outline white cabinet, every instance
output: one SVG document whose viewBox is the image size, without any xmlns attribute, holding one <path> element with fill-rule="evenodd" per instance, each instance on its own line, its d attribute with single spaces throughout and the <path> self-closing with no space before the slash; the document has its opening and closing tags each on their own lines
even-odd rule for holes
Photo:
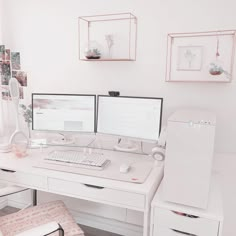
<svg viewBox="0 0 236 236">
<path fill-rule="evenodd" d="M 162 189 L 162 184 L 156 194 L 152 202 L 151 219 L 151 232 L 150 236 L 178 236 L 182 235 L 201 236 L 222 236 L 223 214 L 222 205 L 220 192 L 217 183 L 214 177 L 210 190 L 209 201 L 207 209 L 200 209 L 196 208 L 168 202 L 163 200 Z"/>
</svg>

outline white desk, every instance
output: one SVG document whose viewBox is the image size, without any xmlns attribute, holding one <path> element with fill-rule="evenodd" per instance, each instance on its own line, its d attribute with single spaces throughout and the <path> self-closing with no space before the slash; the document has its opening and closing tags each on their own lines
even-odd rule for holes
<svg viewBox="0 0 236 236">
<path fill-rule="evenodd" d="M 150 209 L 151 201 L 160 183 L 163 176 L 163 165 L 155 166 L 143 184 L 138 184 L 119 181 L 89 176 L 36 168 L 32 167 L 50 151 L 49 148 L 42 152 L 38 150 L 29 150 L 29 153 L 27 157 L 20 159 L 15 157 L 13 153 L 8 153 L 6 154 L 0 153 L 0 168 L 10 170 L 14 172 L 7 172 L 0 170 L 0 180 L 26 187 L 47 192 L 54 193 L 77 198 L 105 204 L 129 209 L 139 211 L 144 213 L 143 236 L 149 236 L 149 227 Z M 93 185 L 101 187 L 100 189 L 87 186 L 87 185 Z M 137 155 L 137 158 L 143 158 L 143 155 Z"/>
</svg>

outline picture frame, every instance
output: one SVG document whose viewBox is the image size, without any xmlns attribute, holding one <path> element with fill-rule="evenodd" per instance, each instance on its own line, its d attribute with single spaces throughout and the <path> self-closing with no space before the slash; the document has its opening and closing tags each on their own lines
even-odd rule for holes
<svg viewBox="0 0 236 236">
<path fill-rule="evenodd" d="M 5 46 L 6 45 L 0 45 L 0 61 L 3 61 L 4 60 Z"/>
<path fill-rule="evenodd" d="M 190 71 L 197 71 L 201 70 L 202 65 L 202 61 L 203 47 L 201 46 L 179 46 L 178 49 L 178 55 L 177 66 L 177 70 Z"/>
<path fill-rule="evenodd" d="M 21 70 L 20 54 L 20 53 L 21 52 L 11 52 L 11 59 L 12 69 L 15 70 Z"/>
<path fill-rule="evenodd" d="M 196 32 L 192 33 L 172 33 L 167 35 L 167 47 L 166 70 L 166 81 L 169 82 L 231 82 L 233 78 L 233 69 L 235 52 L 236 32 L 235 30 L 224 30 L 222 31 Z"/>
</svg>

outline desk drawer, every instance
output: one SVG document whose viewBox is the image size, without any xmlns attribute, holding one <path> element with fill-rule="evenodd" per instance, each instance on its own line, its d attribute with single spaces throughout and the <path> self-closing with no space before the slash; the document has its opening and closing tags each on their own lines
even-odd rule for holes
<svg viewBox="0 0 236 236">
<path fill-rule="evenodd" d="M 26 187 L 33 188 L 46 189 L 47 187 L 47 181 L 46 177 L 41 176 L 22 172 L 6 171 L 0 170 L 0 180 L 1 180 L 14 183 L 15 184 Z"/>
<path fill-rule="evenodd" d="M 217 236 L 218 234 L 219 221 L 200 217 L 196 216 L 189 216 L 177 214 L 170 210 L 166 209 L 159 208 L 155 208 L 154 217 L 154 224 L 158 226 L 165 227 L 171 229 L 177 230 L 195 235 L 200 236 Z M 171 236 L 176 234 L 174 234 L 172 232 Z"/>
<path fill-rule="evenodd" d="M 131 206 L 141 209 L 139 208 L 143 209 L 145 205 L 145 197 L 144 195 L 126 192 L 112 189 L 108 188 L 96 188 L 89 186 L 76 182 L 66 181 L 58 179 L 50 178 L 48 180 L 48 185 L 49 191 L 51 191 L 55 193 L 64 194 L 70 196 L 79 197 L 79 198 L 91 200 L 92 199 L 96 202 L 106 203 L 107 204 L 111 203 L 111 205 L 115 203 L 116 205 L 121 206 Z"/>
<path fill-rule="evenodd" d="M 152 236 L 216 236 L 219 234 L 214 234 L 206 232 L 207 233 L 201 234 L 190 234 L 186 232 L 182 231 L 177 231 L 169 228 L 159 227 L 156 225 L 154 227 L 154 232 Z"/>
</svg>

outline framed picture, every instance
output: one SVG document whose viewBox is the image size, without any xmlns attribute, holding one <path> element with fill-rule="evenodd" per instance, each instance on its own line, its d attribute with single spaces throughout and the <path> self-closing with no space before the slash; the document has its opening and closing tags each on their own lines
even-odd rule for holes
<svg viewBox="0 0 236 236">
<path fill-rule="evenodd" d="M 10 61 L 10 52 L 11 54 L 10 49 L 5 49 L 4 56 L 4 61 Z"/>
<path fill-rule="evenodd" d="M 4 62 L 0 62 L 1 82 L 2 85 L 8 85 L 9 83 L 9 81 L 11 77 L 11 65 L 10 61 L 2 61 Z"/>
<path fill-rule="evenodd" d="M 177 69 L 178 70 L 185 70 L 192 71 L 197 70 L 197 71 L 201 70 L 202 64 L 202 55 L 203 47 L 201 46 L 179 46 L 178 49 Z"/>
<path fill-rule="evenodd" d="M 15 70 L 19 70 L 21 69 L 20 58 L 20 53 L 18 52 L 11 52 L 11 57 L 12 69 Z"/>
<path fill-rule="evenodd" d="M 2 86 L 2 93 L 1 95 L 3 100 L 11 100 L 11 96 L 10 94 L 9 87 L 7 86 Z M 19 88 L 20 92 L 20 99 L 24 99 L 24 92 L 23 87 L 21 87 Z"/>
<path fill-rule="evenodd" d="M 23 86 L 27 86 L 27 76 L 26 72 L 20 71 L 12 71 L 12 77 L 16 78 L 22 87 Z"/>
<path fill-rule="evenodd" d="M 0 45 L 0 61 L 3 61 L 4 59 L 5 45 Z"/>
<path fill-rule="evenodd" d="M 168 34 L 167 60 L 166 69 L 166 81 L 173 82 L 181 81 L 182 82 L 231 82 L 233 75 L 233 69 L 235 50 L 236 31 L 232 30 L 226 30 L 224 31 L 198 32 L 196 33 L 180 33 Z"/>
</svg>

